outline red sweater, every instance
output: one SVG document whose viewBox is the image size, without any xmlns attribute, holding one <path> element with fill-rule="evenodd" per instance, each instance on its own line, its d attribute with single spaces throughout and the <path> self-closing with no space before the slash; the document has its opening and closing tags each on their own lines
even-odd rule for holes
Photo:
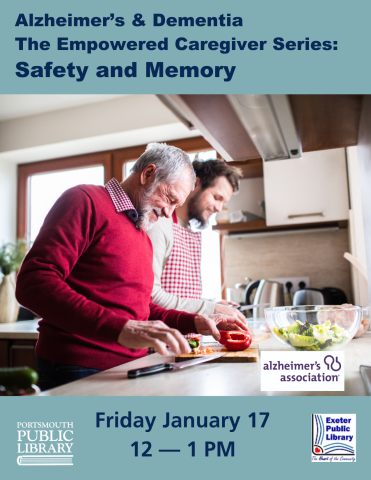
<svg viewBox="0 0 371 480">
<path fill-rule="evenodd" d="M 124 212 L 117 213 L 108 192 L 103 186 L 81 185 L 66 191 L 57 201 L 48 214 L 38 236 L 23 263 L 17 279 L 16 295 L 19 303 L 43 318 L 39 323 L 39 339 L 36 346 L 36 353 L 39 357 L 54 362 L 104 370 L 146 355 L 147 349 L 129 349 L 116 343 L 120 332 L 128 320 L 162 320 L 170 327 L 179 329 L 183 334 L 195 331 L 194 321 L 195 315 L 173 310 L 166 310 L 150 302 L 153 284 L 152 257 L 152 245 L 146 233 L 137 229 Z"/>
</svg>

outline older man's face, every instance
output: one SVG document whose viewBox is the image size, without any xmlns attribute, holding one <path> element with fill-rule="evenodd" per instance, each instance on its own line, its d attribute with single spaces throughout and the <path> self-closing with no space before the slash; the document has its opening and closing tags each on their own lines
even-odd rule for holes
<svg viewBox="0 0 371 480">
<path fill-rule="evenodd" d="M 159 217 L 163 217 L 170 218 L 175 208 L 182 205 L 185 201 L 192 189 L 192 183 L 190 174 L 187 172 L 174 184 L 161 183 L 152 185 L 144 185 L 140 201 L 138 212 L 139 216 L 138 223 L 139 228 L 146 230 L 149 230 L 157 221 Z"/>
</svg>

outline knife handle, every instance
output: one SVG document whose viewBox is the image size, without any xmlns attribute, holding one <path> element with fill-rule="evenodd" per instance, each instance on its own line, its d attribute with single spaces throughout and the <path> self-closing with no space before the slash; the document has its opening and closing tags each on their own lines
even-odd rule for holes
<svg viewBox="0 0 371 480">
<path fill-rule="evenodd" d="M 128 371 L 128 377 L 129 379 L 136 378 L 140 376 L 149 375 L 159 373 L 163 371 L 170 371 L 174 368 L 173 364 L 165 363 L 164 364 L 156 365 Z"/>
</svg>

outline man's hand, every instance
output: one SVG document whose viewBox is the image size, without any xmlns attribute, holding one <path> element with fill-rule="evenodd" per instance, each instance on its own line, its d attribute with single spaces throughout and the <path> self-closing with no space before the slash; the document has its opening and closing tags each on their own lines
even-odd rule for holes
<svg viewBox="0 0 371 480">
<path fill-rule="evenodd" d="M 220 337 L 219 330 L 234 330 L 249 331 L 245 323 L 245 322 L 234 316 L 230 316 L 218 314 L 212 315 L 198 315 L 195 319 L 195 323 L 196 329 L 199 334 L 206 335 L 212 335 L 214 339 L 219 341 Z"/>
<path fill-rule="evenodd" d="M 215 304 L 214 310 L 214 314 L 220 314 L 225 315 L 230 317 L 234 317 L 244 322 L 246 321 L 245 317 L 244 316 L 240 311 L 235 308 L 233 308 L 230 306 L 220 302 L 220 303 Z"/>
<path fill-rule="evenodd" d="M 120 333 L 118 340 L 119 344 L 128 348 L 135 348 L 140 349 L 152 347 L 159 353 L 163 355 L 170 355 L 165 345 L 169 345 L 172 350 L 175 354 L 182 354 L 189 353 L 191 350 L 187 341 L 178 330 L 170 328 L 161 321 L 150 321 L 146 322 L 131 320 L 130 319 Z"/>
<path fill-rule="evenodd" d="M 235 306 L 239 306 L 239 304 L 235 302 L 224 300 L 219 300 L 221 301 L 217 302 L 218 305 Z"/>
</svg>

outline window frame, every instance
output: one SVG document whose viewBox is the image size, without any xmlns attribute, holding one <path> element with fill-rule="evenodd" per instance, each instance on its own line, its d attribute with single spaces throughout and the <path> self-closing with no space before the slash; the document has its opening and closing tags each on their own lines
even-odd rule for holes
<svg viewBox="0 0 371 480">
<path fill-rule="evenodd" d="M 106 184 L 112 177 L 112 154 L 109 152 L 98 153 L 61 158 L 22 164 L 18 164 L 17 210 L 17 238 L 25 238 L 28 230 L 29 188 L 29 178 L 34 175 L 61 171 L 100 166 L 104 166 L 104 180 Z"/>
</svg>

